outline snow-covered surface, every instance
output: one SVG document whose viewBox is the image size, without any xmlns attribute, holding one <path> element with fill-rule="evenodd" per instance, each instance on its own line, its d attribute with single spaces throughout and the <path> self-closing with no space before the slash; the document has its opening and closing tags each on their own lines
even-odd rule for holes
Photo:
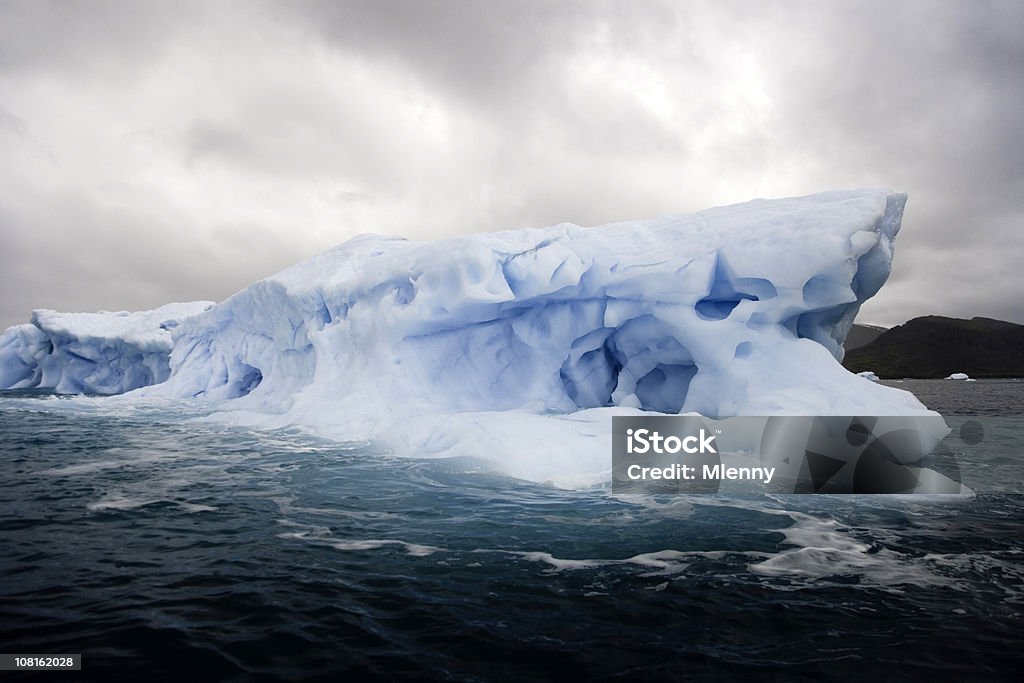
<svg viewBox="0 0 1024 683">
<path fill-rule="evenodd" d="M 872 381 L 879 381 L 879 377 L 872 371 L 865 371 L 856 374 L 859 376 Z"/>
<path fill-rule="evenodd" d="M 966 380 L 970 379 L 966 373 L 956 372 L 958 373 L 953 373 L 944 379 L 953 380 Z"/>
<path fill-rule="evenodd" d="M 213 302 L 171 303 L 150 311 L 132 312 L 65 313 L 42 309 L 34 311 L 30 323 L 8 328 L 0 337 L 0 388 L 47 388 L 66 393 L 120 393 L 166 380 L 170 373 L 169 358 L 172 342 L 170 330 L 186 317 L 197 314 L 213 306 Z"/>
<path fill-rule="evenodd" d="M 887 278 L 906 196 L 884 190 L 853 190 L 776 200 L 760 200 L 683 215 L 585 228 L 570 224 L 422 242 L 366 234 L 252 285 L 207 311 L 176 315 L 168 381 L 128 395 L 214 400 L 223 420 L 258 426 L 306 425 L 329 437 L 380 441 L 399 453 L 485 456 L 513 476 L 572 486 L 608 480 L 611 414 L 698 412 L 705 415 L 928 415 L 913 395 L 853 375 L 840 366 L 841 346 L 862 302 L 877 292 Z M 54 317 L 83 347 L 93 340 L 167 352 L 166 336 L 114 329 L 116 319 Z M 68 362 L 56 387 L 79 391 L 90 386 Z M 22 371 L 4 348 L 2 358 L 5 386 Z M 36 316 L 35 326 L 51 337 L 59 326 Z M 4 336 L 37 334 L 23 327 L 10 329 Z M 120 364 L 145 356 L 133 353 L 121 355 Z"/>
</svg>

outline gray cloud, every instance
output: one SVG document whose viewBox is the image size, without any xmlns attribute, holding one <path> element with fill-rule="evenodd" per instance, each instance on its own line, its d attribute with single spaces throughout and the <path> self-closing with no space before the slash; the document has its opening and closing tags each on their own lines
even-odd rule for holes
<svg viewBox="0 0 1024 683">
<path fill-rule="evenodd" d="M 320 2 L 206 3 L 0 2 L 0 177 L 0 327 L 26 320 L 32 307 L 84 310 L 152 307 L 171 300 L 225 297 L 250 282 L 361 232 L 394 232 L 417 238 L 572 221 L 587 224 L 691 210 L 755 197 L 797 195 L 835 187 L 886 185 L 911 193 L 892 280 L 865 308 L 861 319 L 889 325 L 922 314 L 985 315 L 1024 322 L 1021 225 L 1024 215 L 1024 7 L 1016 2 L 440 2 Z"/>
</svg>

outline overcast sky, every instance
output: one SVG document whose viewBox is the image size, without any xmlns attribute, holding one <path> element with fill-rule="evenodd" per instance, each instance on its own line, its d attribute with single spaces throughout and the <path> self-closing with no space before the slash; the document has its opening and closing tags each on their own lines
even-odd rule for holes
<svg viewBox="0 0 1024 683">
<path fill-rule="evenodd" d="M 586 225 L 695 210 L 760 197 L 792 196 L 846 187 L 887 186 L 910 194 L 892 278 L 860 314 L 863 322 L 893 325 L 919 315 L 988 316 L 1024 323 L 1024 2 L 1003 2 L 787 2 L 599 2 L 340 2 L 50 2 L 0 2 L 0 326 L 26 321 L 33 307 L 63 310 L 142 309 L 173 301 L 223 298 L 266 275 L 364 231 L 422 238 L 568 222 Z"/>
</svg>

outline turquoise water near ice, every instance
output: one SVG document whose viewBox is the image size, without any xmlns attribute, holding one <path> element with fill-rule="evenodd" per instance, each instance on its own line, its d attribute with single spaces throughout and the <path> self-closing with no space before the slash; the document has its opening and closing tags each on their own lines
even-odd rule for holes
<svg viewBox="0 0 1024 683">
<path fill-rule="evenodd" d="M 296 430 L 253 432 L 200 421 L 179 403 L 116 408 L 100 399 L 69 400 L 37 392 L 2 392 L 0 402 L 0 653 L 83 653 L 83 671 L 68 680 L 163 679 L 230 680 L 672 680 L 749 678 L 773 680 L 866 679 L 1014 679 L 1024 661 L 1024 500 L 1022 490 L 1024 382 L 902 382 L 957 427 L 969 415 L 984 415 L 986 445 L 956 453 L 966 481 L 978 492 L 972 497 L 790 495 L 618 497 L 605 490 L 565 491 L 498 476 L 471 459 L 428 460 L 384 454 L 366 443 L 333 443 Z M 14 681 L 37 674 L 7 674 Z"/>
</svg>

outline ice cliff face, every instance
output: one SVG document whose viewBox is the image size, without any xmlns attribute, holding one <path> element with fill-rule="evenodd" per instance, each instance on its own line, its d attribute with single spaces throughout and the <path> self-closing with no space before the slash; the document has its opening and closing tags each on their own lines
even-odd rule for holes
<svg viewBox="0 0 1024 683">
<path fill-rule="evenodd" d="M 466 236 L 425 243 L 391 237 L 361 236 L 257 283 L 218 304 L 184 304 L 174 310 L 98 317 L 37 312 L 32 325 L 10 328 L 0 340 L 0 387 L 44 386 L 64 391 L 117 392 L 154 384 L 132 395 L 209 399 L 238 422 L 268 426 L 307 424 L 332 437 L 382 439 L 398 451 L 451 453 L 520 450 L 514 462 L 545 463 L 555 447 L 561 460 L 595 450 L 593 439 L 607 436 L 607 412 L 697 412 L 709 416 L 800 414 L 911 415 L 928 412 L 913 396 L 845 372 L 836 359 L 860 305 L 881 287 L 888 275 L 906 196 L 884 190 L 855 190 L 776 200 L 761 200 L 684 215 L 586 228 L 573 225 Z"/>
<path fill-rule="evenodd" d="M 170 330 L 183 318 L 199 313 L 213 306 L 213 302 L 194 302 L 185 304 L 168 304 L 152 311 L 103 313 L 60 313 L 48 310 L 34 310 L 31 323 L 8 328 L 0 337 L 0 388 L 48 388 L 65 393 L 85 393 L 116 394 L 165 381 L 170 374 L 169 359 L 172 343 Z"/>
<path fill-rule="evenodd" d="M 379 403 L 382 410 L 413 406 L 456 411 L 525 408 L 536 413 L 567 413 L 587 408 L 625 406 L 661 412 L 697 411 L 707 415 L 772 414 L 781 410 L 831 411 L 891 407 L 892 390 L 855 379 L 834 360 L 862 302 L 879 290 L 888 274 L 906 196 L 885 191 L 829 192 L 799 199 L 763 200 L 688 215 L 586 228 L 571 225 L 469 236 L 424 243 L 388 237 L 362 236 L 251 286 L 208 311 L 188 319 L 173 331 L 172 375 L 160 393 L 223 399 L 251 396 L 247 404 L 288 408 L 305 393 L 335 405 Z"/>
</svg>

